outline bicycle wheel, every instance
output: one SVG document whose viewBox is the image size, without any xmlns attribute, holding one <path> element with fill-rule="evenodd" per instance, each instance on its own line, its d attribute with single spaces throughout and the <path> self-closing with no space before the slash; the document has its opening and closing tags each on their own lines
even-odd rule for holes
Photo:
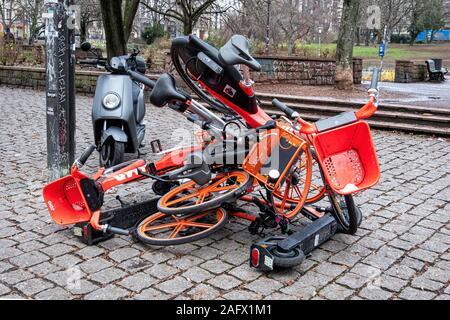
<svg viewBox="0 0 450 320">
<path fill-rule="evenodd" d="M 334 212 L 334 216 L 338 223 L 341 231 L 346 234 L 354 235 L 357 231 L 360 224 L 362 220 L 362 213 L 360 209 L 356 207 L 355 202 L 352 195 L 343 196 L 339 195 L 334 192 L 330 190 L 328 196 L 332 206 Z"/>
<path fill-rule="evenodd" d="M 199 186 L 193 181 L 184 184 L 171 190 L 158 201 L 158 210 L 167 214 L 174 214 L 178 215 L 202 212 L 219 207 L 225 202 L 235 200 L 244 194 L 248 188 L 252 185 L 253 181 L 249 174 L 242 171 L 233 171 L 235 172 L 220 173 L 210 181 L 207 185 Z"/>
<path fill-rule="evenodd" d="M 136 235 L 139 240 L 146 244 L 160 246 L 179 245 L 199 240 L 207 237 L 222 228 L 226 223 L 228 219 L 227 213 L 224 209 L 221 208 L 181 218 L 174 215 L 169 215 L 159 212 L 148 217 L 139 224 L 136 230 Z"/>
<path fill-rule="evenodd" d="M 308 145 L 305 143 L 303 147 L 303 151 L 297 155 L 297 159 L 285 177 L 282 183 L 273 192 L 274 197 L 282 201 L 280 202 L 276 202 L 275 206 L 277 213 L 284 215 L 286 218 L 291 219 L 295 217 L 300 211 L 307 200 L 311 185 L 312 169 L 312 157 Z"/>
</svg>

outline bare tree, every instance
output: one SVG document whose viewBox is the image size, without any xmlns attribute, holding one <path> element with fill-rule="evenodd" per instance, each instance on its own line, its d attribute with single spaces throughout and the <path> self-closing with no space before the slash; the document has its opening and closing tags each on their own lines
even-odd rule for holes
<svg viewBox="0 0 450 320">
<path fill-rule="evenodd" d="M 217 4 L 215 0 L 177 0 L 175 1 L 166 1 L 163 7 L 158 7 L 159 2 L 155 1 L 146 2 L 142 2 L 143 7 L 144 6 L 154 13 L 179 21 L 183 24 L 183 33 L 186 35 L 192 33 L 194 27 L 203 15 L 221 13 L 226 12 L 230 7 L 220 8 Z"/>
<path fill-rule="evenodd" d="M 80 10 L 79 12 L 80 16 L 80 41 L 82 42 L 86 41 L 87 37 L 88 30 L 94 22 L 101 21 L 101 9 L 98 0 L 77 0 L 75 3 L 79 6 Z"/>
<path fill-rule="evenodd" d="M 0 0 L 0 9 L 1 21 L 4 33 L 8 33 L 12 24 L 20 17 L 19 2 L 18 0 Z"/>
<path fill-rule="evenodd" d="M 313 16 L 310 12 L 312 8 L 305 2 L 300 0 L 280 0 L 275 2 L 276 8 L 276 19 L 277 23 L 283 32 L 284 38 L 287 44 L 288 52 L 288 56 L 292 55 L 295 43 L 298 39 L 302 38 L 308 34 L 313 26 Z"/>
<path fill-rule="evenodd" d="M 30 45 L 35 40 L 43 29 L 44 29 L 45 25 L 40 19 L 42 15 L 44 0 L 20 0 L 18 3 L 19 10 L 23 15 L 25 17 L 29 20 L 30 25 L 29 26 L 30 33 L 28 38 Z"/>
</svg>

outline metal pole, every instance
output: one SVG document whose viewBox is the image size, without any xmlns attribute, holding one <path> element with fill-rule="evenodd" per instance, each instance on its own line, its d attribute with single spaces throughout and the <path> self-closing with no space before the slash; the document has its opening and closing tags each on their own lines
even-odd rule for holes
<svg viewBox="0 0 450 320">
<path fill-rule="evenodd" d="M 74 80 L 75 66 L 74 15 L 73 0 L 45 0 L 45 9 L 44 17 L 46 21 L 46 103 L 47 125 L 47 157 L 48 179 L 54 180 L 68 174 L 71 166 L 74 161 L 75 147 L 75 84 Z"/>
<path fill-rule="evenodd" d="M 271 0 L 267 0 L 267 13 L 266 30 L 266 43 L 265 54 L 267 55 L 269 54 L 270 36 L 270 14 Z"/>
</svg>

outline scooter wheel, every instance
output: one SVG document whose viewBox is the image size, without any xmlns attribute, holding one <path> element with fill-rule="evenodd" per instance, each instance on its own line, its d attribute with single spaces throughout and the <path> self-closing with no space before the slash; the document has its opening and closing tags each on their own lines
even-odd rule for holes
<svg viewBox="0 0 450 320">
<path fill-rule="evenodd" d="M 291 268 L 299 265 L 305 260 L 305 256 L 303 252 L 300 248 L 295 248 L 292 250 L 288 252 L 284 252 L 280 251 L 277 247 L 275 247 L 269 250 L 270 252 L 273 256 L 273 263 L 274 267 L 285 268 Z"/>
</svg>

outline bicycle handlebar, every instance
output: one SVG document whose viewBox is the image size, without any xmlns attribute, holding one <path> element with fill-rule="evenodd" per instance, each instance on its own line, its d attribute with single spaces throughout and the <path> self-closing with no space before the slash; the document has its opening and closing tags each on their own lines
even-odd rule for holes
<svg viewBox="0 0 450 320">
<path fill-rule="evenodd" d="M 277 99 L 272 100 L 272 104 L 286 114 L 289 119 L 294 120 L 300 116 L 299 113 L 288 107 L 288 106 Z"/>
<path fill-rule="evenodd" d="M 90 157 L 95 150 L 96 148 L 96 146 L 92 144 L 88 147 L 76 161 L 80 166 L 84 166 L 89 157 Z"/>
</svg>

